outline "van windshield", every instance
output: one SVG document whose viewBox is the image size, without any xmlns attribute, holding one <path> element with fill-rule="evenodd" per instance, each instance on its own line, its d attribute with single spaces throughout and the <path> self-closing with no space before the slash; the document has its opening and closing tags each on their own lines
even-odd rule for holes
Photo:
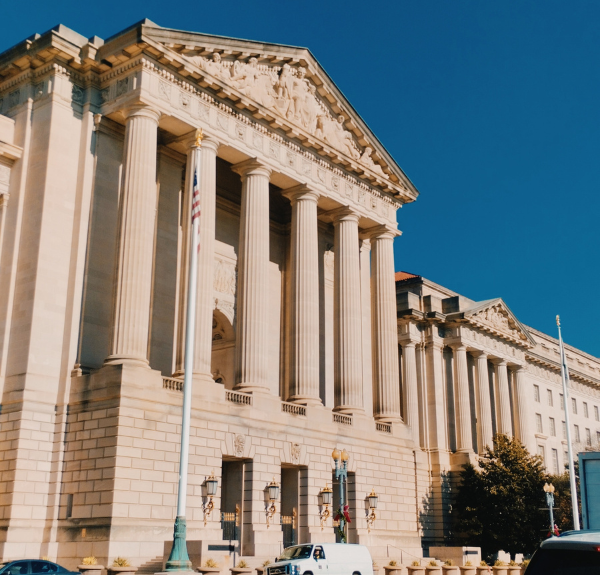
<svg viewBox="0 0 600 575">
<path fill-rule="evenodd" d="M 282 554 L 278 560 L 281 561 L 293 559 L 303 559 L 310 558 L 312 549 L 312 545 L 302 545 L 288 548 L 284 550 Z"/>
</svg>

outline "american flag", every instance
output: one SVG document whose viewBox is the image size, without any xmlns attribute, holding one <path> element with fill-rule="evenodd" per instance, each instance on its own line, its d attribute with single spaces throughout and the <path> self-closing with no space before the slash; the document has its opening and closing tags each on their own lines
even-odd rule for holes
<svg viewBox="0 0 600 575">
<path fill-rule="evenodd" d="M 198 182 L 198 177 L 197 168 L 194 172 L 194 178 L 193 189 L 192 204 L 191 217 L 192 227 L 193 227 L 195 220 L 200 217 L 201 212 L 200 193 Z M 198 241 L 198 250 L 200 249 L 200 245 Z M 199 230 L 198 233 L 199 236 Z"/>
</svg>

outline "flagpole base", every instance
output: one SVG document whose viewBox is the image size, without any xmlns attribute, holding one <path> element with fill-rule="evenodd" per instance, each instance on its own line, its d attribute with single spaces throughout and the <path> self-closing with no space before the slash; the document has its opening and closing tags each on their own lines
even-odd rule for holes
<svg viewBox="0 0 600 575">
<path fill-rule="evenodd" d="M 169 558 L 166 563 L 165 570 L 167 572 L 182 571 L 192 571 L 192 563 L 189 558 L 186 541 L 186 518 L 183 516 L 177 516 L 175 521 L 174 530 L 174 536 L 172 549 Z"/>
</svg>

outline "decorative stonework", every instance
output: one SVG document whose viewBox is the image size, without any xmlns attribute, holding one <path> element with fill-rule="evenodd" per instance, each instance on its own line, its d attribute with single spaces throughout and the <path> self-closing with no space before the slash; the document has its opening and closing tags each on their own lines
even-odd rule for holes
<svg viewBox="0 0 600 575">
<path fill-rule="evenodd" d="M 246 436 L 239 434 L 237 434 L 234 439 L 234 452 L 237 457 L 243 457 L 246 443 Z"/>
<path fill-rule="evenodd" d="M 235 264 L 216 258 L 216 265 L 214 274 L 214 290 L 217 292 L 234 296 L 236 291 L 236 276 L 237 278 Z"/>
<path fill-rule="evenodd" d="M 497 303 L 480 311 L 468 318 L 470 322 L 484 329 L 503 336 L 509 339 L 529 346 L 530 344 L 528 337 L 517 324 L 501 303 Z"/>
</svg>

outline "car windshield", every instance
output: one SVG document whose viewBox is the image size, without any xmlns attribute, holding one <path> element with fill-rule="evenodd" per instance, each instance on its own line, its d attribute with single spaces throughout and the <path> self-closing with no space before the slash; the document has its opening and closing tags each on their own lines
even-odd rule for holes
<svg viewBox="0 0 600 575">
<path fill-rule="evenodd" d="M 293 559 L 301 559 L 310 558 L 312 549 L 312 545 L 305 545 L 301 546 L 292 547 L 285 549 L 279 559 L 281 561 Z"/>
<path fill-rule="evenodd" d="M 600 575 L 600 552 L 596 551 L 565 549 L 539 549 L 535 554 L 530 564 L 527 569 L 527 575 Z"/>
</svg>

